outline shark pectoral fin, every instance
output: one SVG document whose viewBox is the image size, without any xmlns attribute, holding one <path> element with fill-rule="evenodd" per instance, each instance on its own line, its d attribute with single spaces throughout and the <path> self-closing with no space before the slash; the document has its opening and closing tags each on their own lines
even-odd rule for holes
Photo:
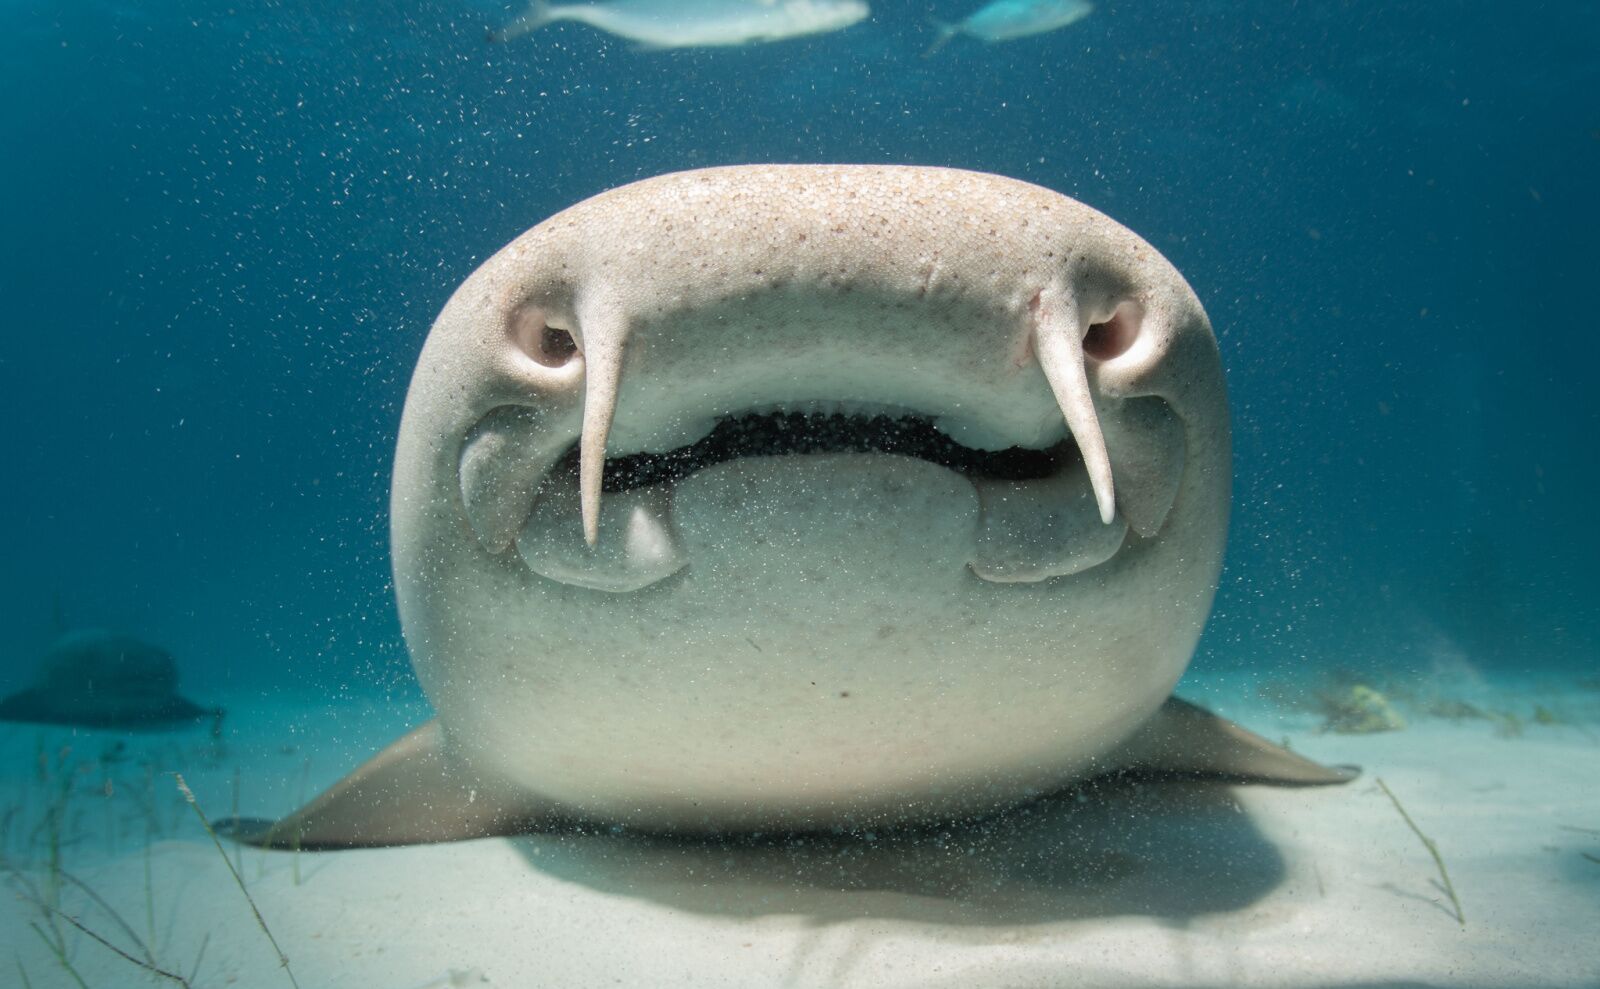
<svg viewBox="0 0 1600 989">
<path fill-rule="evenodd" d="M 238 819 L 225 829 L 236 841 L 260 847 L 288 850 L 306 850 L 392 846 L 477 838 L 512 833 L 524 829 L 533 819 L 526 804 L 512 806 L 478 790 L 445 762 L 441 750 L 441 731 L 434 719 L 401 737 L 300 810 L 276 822 Z"/>
<path fill-rule="evenodd" d="M 1202 708 L 1174 697 L 1169 699 L 1152 720 L 1141 728 L 1126 744 L 1116 761 L 1118 771 L 1213 778 L 1232 781 L 1286 785 L 1323 785 L 1350 782 L 1360 774 L 1357 766 L 1324 766 L 1288 750 Z"/>
</svg>

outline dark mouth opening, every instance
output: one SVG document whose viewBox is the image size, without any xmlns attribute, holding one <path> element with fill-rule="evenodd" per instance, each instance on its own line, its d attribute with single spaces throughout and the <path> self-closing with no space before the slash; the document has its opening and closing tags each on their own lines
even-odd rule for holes
<svg viewBox="0 0 1600 989">
<path fill-rule="evenodd" d="M 661 453 L 638 453 L 606 460 L 602 491 L 619 492 L 681 479 L 700 469 L 741 457 L 796 455 L 844 452 L 897 454 L 925 460 L 973 477 L 1021 481 L 1049 477 L 1057 471 L 1058 458 L 1053 451 L 1019 448 L 991 451 L 967 448 L 939 431 L 929 419 L 914 417 L 872 416 L 831 413 L 781 412 L 743 415 L 720 420 L 711 433 L 695 443 Z M 575 446 L 555 469 L 576 471 L 578 452 Z"/>
</svg>

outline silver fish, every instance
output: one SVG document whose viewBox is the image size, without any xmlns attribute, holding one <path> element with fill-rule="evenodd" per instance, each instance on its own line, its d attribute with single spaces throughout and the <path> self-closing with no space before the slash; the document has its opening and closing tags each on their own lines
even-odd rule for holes
<svg viewBox="0 0 1600 989">
<path fill-rule="evenodd" d="M 1011 40 L 1059 29 L 1087 17 L 1094 9 L 1089 0 L 994 0 L 955 24 L 938 24 L 939 36 L 924 54 L 931 55 L 960 33 L 990 43 Z"/>
<path fill-rule="evenodd" d="M 534 0 L 526 13 L 501 30 L 489 32 L 490 41 L 507 41 L 559 20 L 576 21 L 640 43 L 644 47 L 656 49 L 741 45 L 833 31 L 855 24 L 870 14 L 866 0 L 615 0 L 603 3 L 550 4 L 544 0 Z"/>
</svg>

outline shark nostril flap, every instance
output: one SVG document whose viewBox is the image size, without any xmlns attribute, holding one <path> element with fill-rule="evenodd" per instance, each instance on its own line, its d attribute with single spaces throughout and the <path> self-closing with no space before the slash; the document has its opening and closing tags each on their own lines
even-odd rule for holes
<svg viewBox="0 0 1600 989">
<path fill-rule="evenodd" d="M 527 518 L 542 480 L 556 459 L 556 453 L 539 445 L 538 414 L 530 408 L 506 406 L 493 410 L 470 431 L 463 445 L 458 468 L 463 507 L 467 520 L 481 543 L 492 554 L 499 554 L 509 547 Z"/>
</svg>

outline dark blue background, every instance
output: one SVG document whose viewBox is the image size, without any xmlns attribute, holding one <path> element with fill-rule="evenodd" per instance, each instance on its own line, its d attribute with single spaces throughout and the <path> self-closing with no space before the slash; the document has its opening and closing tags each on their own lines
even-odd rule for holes
<svg viewBox="0 0 1600 989">
<path fill-rule="evenodd" d="M 1098 206 L 1151 239 L 1194 283 L 1219 329 L 1235 405 L 1237 498 L 1226 582 L 1198 663 L 1211 668 L 1471 664 L 1504 671 L 1592 663 L 1600 648 L 1595 292 L 1600 284 L 1600 9 L 1589 3 L 1332 2 L 1104 3 L 1087 21 L 1054 34 L 989 48 L 964 38 L 926 60 L 930 16 L 960 17 L 971 4 L 876 0 L 872 21 L 829 37 L 733 50 L 649 53 L 573 24 L 497 48 L 483 34 L 515 12 L 479 1 L 350 4 L 160 1 L 144 4 L 6 4 L 0 15 L 3 342 L 0 346 L 0 685 L 23 678 L 57 621 L 124 627 L 170 645 L 199 686 L 406 684 L 408 674 L 387 584 L 386 501 L 390 457 L 405 385 L 430 321 L 454 286 L 503 242 L 563 205 L 627 180 L 678 168 L 753 161 L 891 161 L 966 166 L 1037 181 Z"/>
</svg>

